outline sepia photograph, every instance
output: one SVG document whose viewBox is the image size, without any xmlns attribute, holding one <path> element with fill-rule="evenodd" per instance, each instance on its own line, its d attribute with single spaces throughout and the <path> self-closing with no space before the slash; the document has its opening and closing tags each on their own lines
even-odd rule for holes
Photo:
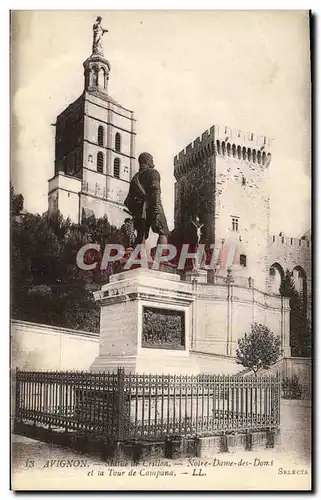
<svg viewBox="0 0 321 500">
<path fill-rule="evenodd" d="M 311 89 L 311 13 L 307 10 L 14 10 L 10 11 L 10 366 L 11 490 L 16 491 L 312 491 L 312 362 Z"/>
</svg>

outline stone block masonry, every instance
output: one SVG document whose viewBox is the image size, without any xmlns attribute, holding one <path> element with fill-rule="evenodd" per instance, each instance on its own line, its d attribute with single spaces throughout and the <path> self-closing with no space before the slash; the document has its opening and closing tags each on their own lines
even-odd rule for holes
<svg viewBox="0 0 321 500">
<path fill-rule="evenodd" d="M 233 262 L 233 270 L 234 276 L 254 279 L 255 286 L 261 290 L 278 294 L 279 283 L 272 287 L 270 272 L 271 267 L 275 262 L 284 270 L 302 270 L 307 282 L 308 309 L 310 315 L 311 291 L 311 237 L 308 233 L 299 239 L 271 235 L 270 222 L 269 166 L 272 158 L 271 154 L 272 140 L 264 135 L 257 135 L 251 132 L 245 132 L 225 126 L 213 125 L 174 157 L 175 195 L 175 228 L 185 227 L 198 216 L 203 225 L 201 242 L 215 244 L 217 250 L 235 248 L 235 259 L 239 262 Z M 226 274 L 226 265 L 219 264 L 217 271 Z"/>
<path fill-rule="evenodd" d="M 202 242 L 208 243 L 238 245 L 239 255 L 245 256 L 246 268 L 246 276 L 253 276 L 260 289 L 265 290 L 268 273 L 268 245 L 270 210 L 268 184 L 268 167 L 271 160 L 271 140 L 265 136 L 214 125 L 189 145 L 174 158 L 174 175 L 176 179 L 175 192 L 175 226 L 179 227 L 198 217 L 204 225 Z"/>
</svg>

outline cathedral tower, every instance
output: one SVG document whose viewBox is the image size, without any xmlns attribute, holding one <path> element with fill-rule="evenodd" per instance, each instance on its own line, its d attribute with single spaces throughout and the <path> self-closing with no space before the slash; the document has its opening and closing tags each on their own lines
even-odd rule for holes
<svg viewBox="0 0 321 500">
<path fill-rule="evenodd" d="M 58 115 L 56 122 L 55 159 L 55 175 L 49 182 L 49 191 L 48 195 L 49 211 L 59 210 L 65 217 L 69 216 L 73 222 L 81 222 L 82 218 L 93 214 L 97 217 L 107 216 L 110 223 L 119 226 L 127 215 L 123 211 L 123 202 L 128 191 L 130 181 L 135 171 L 135 122 L 134 113 L 115 101 L 108 93 L 108 83 L 111 70 L 111 65 L 104 55 L 101 42 L 105 31 L 101 25 L 101 18 L 97 18 L 93 28 L 93 41 L 92 54 L 84 61 L 84 90 L 81 96 Z"/>
</svg>

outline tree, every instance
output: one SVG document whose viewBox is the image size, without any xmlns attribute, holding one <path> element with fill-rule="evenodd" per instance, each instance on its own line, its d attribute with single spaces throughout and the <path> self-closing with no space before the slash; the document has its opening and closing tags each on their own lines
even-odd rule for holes
<svg viewBox="0 0 321 500">
<path fill-rule="evenodd" d="M 290 340 L 291 354 L 292 356 L 305 357 L 311 355 L 311 330 L 308 324 L 306 305 L 307 304 L 306 291 L 300 293 L 296 290 L 294 281 L 291 273 L 287 268 L 281 283 L 279 291 L 281 295 L 290 299 Z"/>
<path fill-rule="evenodd" d="M 53 214 L 46 212 L 41 215 L 26 212 L 20 215 L 23 205 L 21 201 L 21 195 L 16 195 L 12 187 L 11 194 L 12 204 L 11 213 L 11 310 L 13 318 L 75 329 L 91 331 L 98 331 L 100 311 L 94 300 L 92 292 L 100 287 L 101 283 L 106 282 L 112 269 L 100 272 L 98 265 L 95 272 L 82 270 L 77 266 L 76 259 L 77 253 L 83 245 L 89 242 L 99 243 L 103 249 L 105 243 L 120 243 L 120 231 L 109 223 L 106 216 L 100 219 L 93 218 L 86 220 L 81 224 L 75 224 L 58 212 Z M 91 255 L 95 262 L 99 255 Z"/>
<path fill-rule="evenodd" d="M 287 268 L 284 277 L 282 278 L 279 290 L 280 295 L 291 298 L 292 297 L 297 294 L 294 281 L 291 273 Z"/>
<path fill-rule="evenodd" d="M 251 333 L 245 333 L 244 337 L 238 340 L 238 346 L 236 350 L 236 362 L 252 370 L 255 375 L 262 368 L 267 368 L 276 363 L 281 354 L 281 345 L 280 338 L 274 335 L 269 329 L 269 328 L 261 324 L 255 323 L 251 325 Z"/>
<path fill-rule="evenodd" d="M 12 216 L 16 216 L 20 215 L 20 214 L 23 209 L 24 199 L 22 194 L 16 194 L 14 188 L 12 184 L 10 184 L 10 208 L 11 214 Z"/>
</svg>

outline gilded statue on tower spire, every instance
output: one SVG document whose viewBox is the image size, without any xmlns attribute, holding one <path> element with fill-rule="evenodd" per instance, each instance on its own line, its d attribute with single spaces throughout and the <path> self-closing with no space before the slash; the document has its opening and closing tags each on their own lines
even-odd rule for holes
<svg viewBox="0 0 321 500">
<path fill-rule="evenodd" d="M 109 31 L 105 29 L 102 26 L 102 19 L 99 15 L 96 19 L 95 23 L 93 25 L 93 38 L 92 53 L 95 54 L 99 54 L 103 56 L 104 55 L 103 51 L 102 42 L 103 35 Z"/>
</svg>

